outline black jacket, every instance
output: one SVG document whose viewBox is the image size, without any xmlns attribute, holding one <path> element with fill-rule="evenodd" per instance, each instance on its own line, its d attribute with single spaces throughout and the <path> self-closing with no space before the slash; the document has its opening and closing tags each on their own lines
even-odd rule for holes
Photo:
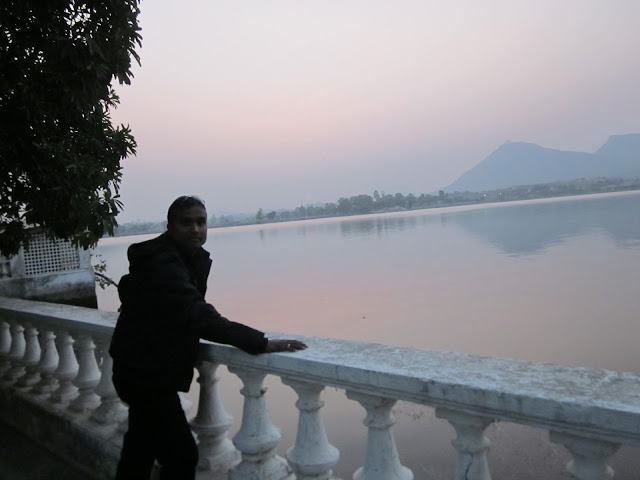
<svg viewBox="0 0 640 480">
<path fill-rule="evenodd" d="M 208 252 L 201 248 L 191 255 L 181 250 L 168 234 L 164 233 L 157 238 L 129 246 L 128 255 L 130 265 L 129 274 L 123 276 L 118 287 L 121 303 L 121 312 L 114 331 L 110 351 L 114 364 L 114 379 L 129 381 L 155 389 L 166 389 L 188 391 L 192 378 L 200 338 L 232 345 L 252 354 L 263 353 L 268 342 L 263 333 L 250 327 L 231 321 L 220 315 L 204 298 L 207 280 L 212 263 Z"/>
</svg>

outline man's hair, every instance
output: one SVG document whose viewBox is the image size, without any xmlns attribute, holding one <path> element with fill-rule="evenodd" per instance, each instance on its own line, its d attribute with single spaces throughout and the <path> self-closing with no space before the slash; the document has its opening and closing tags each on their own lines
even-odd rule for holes
<svg viewBox="0 0 640 480">
<path fill-rule="evenodd" d="M 167 217 L 167 223 L 170 224 L 174 221 L 179 211 L 185 210 L 194 206 L 200 206 L 206 209 L 205 202 L 197 196 L 193 195 L 187 195 L 185 196 L 181 196 L 175 199 L 170 206 L 168 210 Z"/>
</svg>

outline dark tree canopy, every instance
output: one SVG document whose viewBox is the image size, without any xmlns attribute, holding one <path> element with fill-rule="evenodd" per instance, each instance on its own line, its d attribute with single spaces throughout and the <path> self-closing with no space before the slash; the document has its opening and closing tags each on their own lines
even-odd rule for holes
<svg viewBox="0 0 640 480">
<path fill-rule="evenodd" d="M 136 150 L 135 140 L 127 126 L 113 126 L 108 112 L 120 103 L 111 83 L 129 84 L 132 78 L 131 59 L 140 60 L 134 48 L 142 44 L 138 22 L 139 0 L 1 0 L 0 5 L 0 253 L 5 256 L 15 254 L 22 244 L 28 246 L 29 232 L 25 227 L 38 225 L 48 235 L 72 240 L 82 247 L 94 246 L 104 234 L 112 234 L 116 215 L 122 208 L 118 193 L 121 177 L 121 161 Z"/>
</svg>

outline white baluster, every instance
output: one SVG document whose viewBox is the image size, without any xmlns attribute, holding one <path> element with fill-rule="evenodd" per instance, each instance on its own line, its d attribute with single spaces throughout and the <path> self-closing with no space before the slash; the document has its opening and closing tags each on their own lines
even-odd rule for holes
<svg viewBox="0 0 640 480">
<path fill-rule="evenodd" d="M 40 344 L 41 350 L 40 361 L 37 367 L 40 374 L 40 381 L 34 385 L 31 391 L 35 394 L 47 394 L 53 392 L 58 386 L 58 382 L 54 375 L 54 373 L 58 366 L 59 358 L 55 343 L 55 334 L 50 330 L 44 330 L 40 332 Z"/>
<path fill-rule="evenodd" d="M 4 321 L 0 321 L 0 378 L 8 371 L 11 366 L 10 360 L 8 358 L 9 353 L 11 348 L 12 340 L 9 323 Z"/>
<path fill-rule="evenodd" d="M 124 420 L 127 415 L 127 410 L 125 406 L 119 398 L 112 381 L 113 360 L 108 352 L 110 339 L 106 338 L 97 341 L 102 360 L 100 380 L 94 391 L 101 399 L 100 405 L 94 411 L 91 416 L 93 420 L 103 425 L 110 426 L 117 426 L 118 423 Z"/>
<path fill-rule="evenodd" d="M 22 387 L 28 387 L 37 383 L 40 379 L 40 374 L 37 368 L 40 359 L 41 351 L 38 339 L 38 332 L 36 328 L 31 325 L 27 325 L 25 332 L 25 353 L 21 361 L 25 368 L 25 375 L 18 379 L 15 386 Z"/>
<path fill-rule="evenodd" d="M 78 396 L 70 403 L 70 409 L 75 411 L 82 412 L 97 407 L 100 403 L 100 398 L 95 392 L 95 388 L 98 384 L 100 380 L 100 371 L 96 362 L 95 349 L 95 345 L 90 335 L 86 334 L 82 334 L 78 337 L 77 346 L 77 353 L 79 368 L 78 373 L 72 383 L 78 388 Z"/>
<path fill-rule="evenodd" d="M 73 348 L 74 341 L 70 334 L 66 331 L 58 331 L 55 341 L 59 357 L 58 368 L 54 371 L 54 375 L 57 379 L 59 385 L 57 389 L 52 392 L 50 400 L 55 403 L 65 404 L 77 396 L 77 388 L 72 384 L 72 380 L 76 377 L 79 367 Z"/>
<path fill-rule="evenodd" d="M 276 455 L 276 449 L 281 436 L 280 431 L 271 424 L 264 396 L 267 390 L 263 385 L 263 381 L 266 374 L 252 369 L 230 367 L 229 371 L 237 375 L 242 380 L 244 387 L 240 390 L 244 397 L 243 414 L 241 428 L 234 438 L 233 443 L 241 453 L 241 463 L 230 470 L 228 476 L 229 480 L 280 480 L 293 478 L 292 472 L 285 460 L 281 457 Z"/>
<path fill-rule="evenodd" d="M 199 460 L 198 469 L 214 472 L 226 472 L 240 461 L 240 454 L 227 437 L 227 433 L 233 422 L 233 418 L 224 410 L 218 389 L 219 378 L 215 375 L 219 365 L 214 363 L 202 361 L 197 363 L 196 367 L 199 373 L 198 382 L 200 386 L 198 410 L 196 417 L 191 421 L 192 428 L 196 433 L 198 438 Z"/>
<path fill-rule="evenodd" d="M 2 378 L 7 382 L 13 382 L 20 377 L 25 374 L 25 368 L 21 361 L 25 353 L 26 345 L 24 334 L 24 327 L 14 322 L 11 327 L 11 334 L 12 340 L 10 349 L 7 358 L 10 365 Z"/>
<path fill-rule="evenodd" d="M 292 387 L 299 397 L 296 406 L 299 410 L 299 415 L 296 442 L 294 446 L 288 449 L 286 457 L 294 472 L 297 480 L 328 480 L 332 478 L 332 470 L 339 460 L 339 450 L 328 442 L 320 409 L 325 403 L 319 399 L 325 386 L 292 379 L 282 378 L 283 383 Z"/>
<path fill-rule="evenodd" d="M 436 417 L 447 419 L 456 431 L 456 438 L 451 442 L 457 452 L 456 466 L 454 480 L 491 480 L 487 459 L 487 453 L 490 443 L 489 439 L 484 434 L 485 430 L 494 421 L 491 419 L 445 408 L 436 408 Z"/>
<path fill-rule="evenodd" d="M 587 438 L 577 436 L 565 433 L 552 431 L 550 434 L 550 440 L 555 443 L 559 443 L 565 446 L 569 450 L 572 455 L 573 460 L 566 466 L 573 480 L 608 480 L 614 477 L 614 471 L 607 463 L 607 459 L 617 451 L 621 444 Z"/>
<path fill-rule="evenodd" d="M 363 423 L 368 427 L 367 452 L 364 466 L 356 471 L 353 476 L 353 480 L 413 480 L 413 474 L 409 469 L 401 465 L 391 428 L 395 422 L 391 412 L 396 400 L 357 392 L 347 391 L 347 397 L 358 402 L 366 409 L 367 415 Z"/>
</svg>

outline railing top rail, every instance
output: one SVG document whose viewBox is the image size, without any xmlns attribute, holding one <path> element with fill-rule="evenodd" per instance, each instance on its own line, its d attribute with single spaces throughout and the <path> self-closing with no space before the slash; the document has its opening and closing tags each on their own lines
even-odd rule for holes
<svg viewBox="0 0 640 480">
<path fill-rule="evenodd" d="M 104 311 L 96 309 L 75 306 L 4 297 L 0 296 L 0 319 L 13 320 L 20 322 L 29 323 L 39 326 L 46 325 L 54 328 L 67 329 L 84 333 L 88 333 L 99 336 L 111 336 L 118 316 L 117 313 Z"/>
<path fill-rule="evenodd" d="M 293 336 L 306 342 L 310 347 L 302 352 L 256 356 L 249 355 L 232 347 L 205 342 L 201 346 L 201 358 L 218 363 L 255 368 L 277 375 L 297 378 L 309 382 L 435 406 L 449 407 L 496 419 L 522 423 L 549 429 L 570 430 L 571 424 L 577 433 L 594 435 L 640 445 L 640 376 L 630 373 L 492 357 L 485 357 L 453 352 L 424 350 L 371 343 L 316 337 Z"/>
</svg>

